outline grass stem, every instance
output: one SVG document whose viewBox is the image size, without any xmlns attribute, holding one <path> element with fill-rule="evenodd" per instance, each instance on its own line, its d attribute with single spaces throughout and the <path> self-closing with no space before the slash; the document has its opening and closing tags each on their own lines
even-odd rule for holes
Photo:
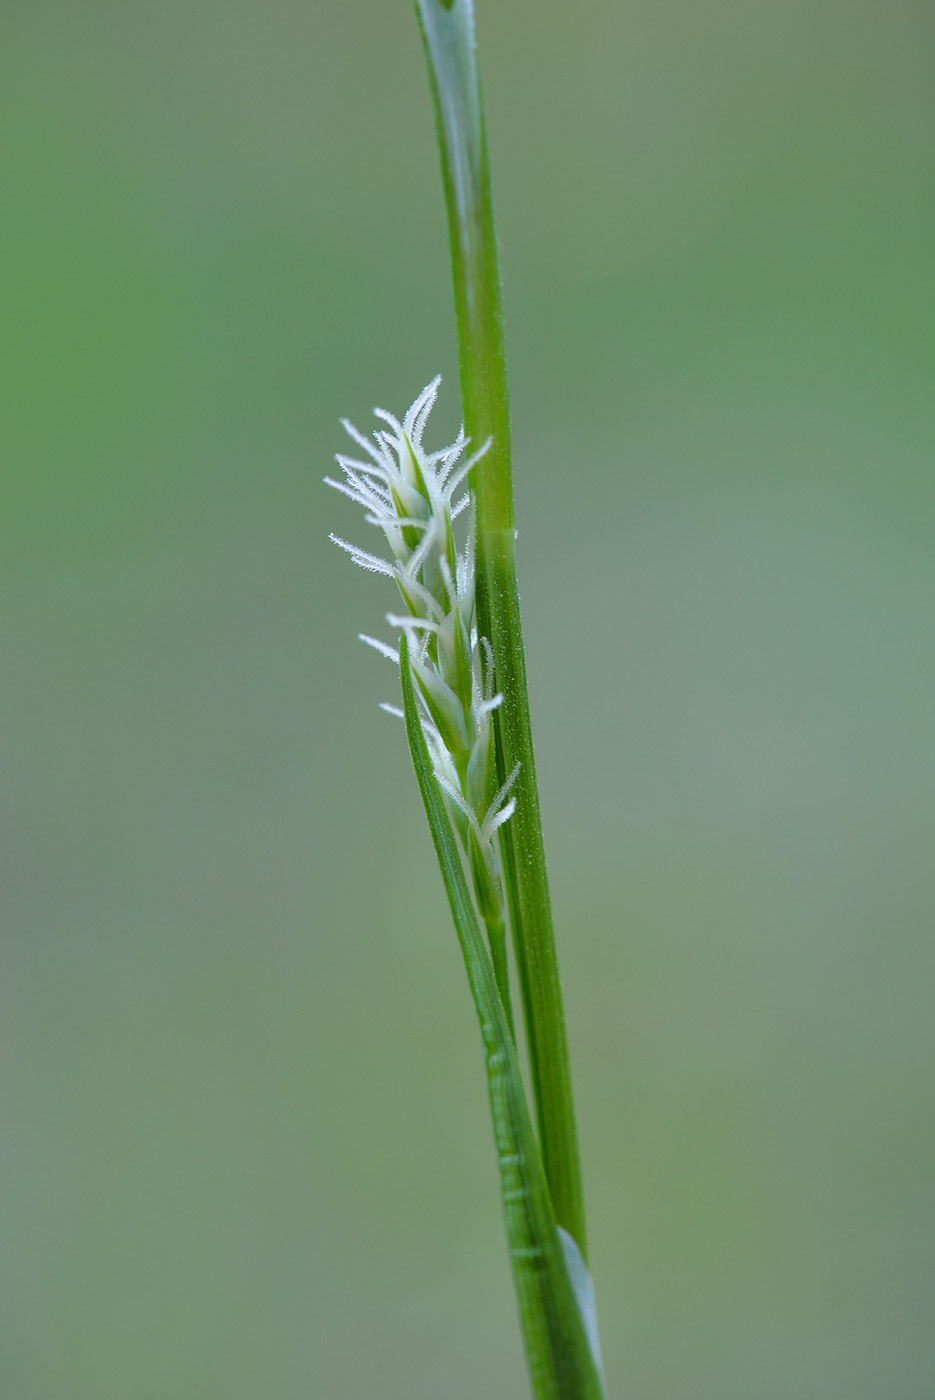
<svg viewBox="0 0 935 1400">
<path fill-rule="evenodd" d="M 571 1235 L 586 1259 L 585 1221 L 567 1037 L 555 947 L 532 737 L 515 560 L 509 407 L 502 307 L 490 174 L 476 46 L 472 0 L 416 0 L 434 103 L 448 225 L 458 335 L 462 404 L 466 431 L 475 447 L 490 439 L 490 448 L 472 472 L 477 524 L 477 603 L 479 631 L 491 641 L 497 687 L 505 699 L 495 718 L 497 764 L 500 781 L 519 762 L 515 814 L 501 832 L 504 874 L 519 976 L 541 1150 L 557 1223 Z"/>
</svg>

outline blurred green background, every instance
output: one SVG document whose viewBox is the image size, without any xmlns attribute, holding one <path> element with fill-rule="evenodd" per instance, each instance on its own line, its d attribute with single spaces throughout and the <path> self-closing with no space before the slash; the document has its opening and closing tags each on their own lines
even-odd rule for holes
<svg viewBox="0 0 935 1400">
<path fill-rule="evenodd" d="M 0 435 L 2 510 L 2 979 L 0 983 L 0 1394 L 7 1400 L 298 1400 L 302 1397 L 520 1400 L 527 1391 L 506 1259 L 476 1026 L 398 727 L 375 708 L 396 683 L 354 635 L 378 627 L 392 595 L 327 544 L 328 529 L 370 543 L 351 506 L 321 487 L 346 413 L 365 427 L 374 402 L 401 411 L 439 368 L 446 376 L 430 445 L 446 442 L 459 417 L 440 183 L 417 30 L 406 2 L 7 0 L 0 9 Z M 596 4 L 478 0 L 514 394 L 519 557 L 544 808 L 578 1091 L 592 1243 L 610 1395 L 635 1400 L 926 1400 L 935 1393 L 935 1028 L 935 549 L 935 85 L 935 16 L 915 0 Z"/>
</svg>

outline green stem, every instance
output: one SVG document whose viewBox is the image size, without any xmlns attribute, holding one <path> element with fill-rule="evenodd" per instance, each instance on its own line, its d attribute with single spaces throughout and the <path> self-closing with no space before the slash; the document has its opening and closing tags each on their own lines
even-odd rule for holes
<svg viewBox="0 0 935 1400">
<path fill-rule="evenodd" d="M 515 1031 L 509 985 L 509 976 L 504 923 L 500 920 L 486 920 L 485 925 L 488 937 L 492 965 L 498 989 L 511 1034 L 515 1038 Z"/>
<path fill-rule="evenodd" d="M 489 439 L 491 446 L 472 474 L 477 526 L 477 600 L 479 631 L 492 643 L 497 688 L 504 693 L 504 703 L 495 713 L 498 769 L 502 780 L 518 761 L 521 766 L 514 791 L 518 807 L 500 835 L 506 888 L 516 952 L 541 1148 L 556 1219 L 586 1254 L 584 1213 L 567 1040 L 554 940 L 532 740 L 515 563 L 509 410 L 502 310 L 490 177 L 471 0 L 415 0 L 426 52 L 435 112 L 447 214 L 459 344 L 462 400 L 466 431 L 475 449 Z"/>
<path fill-rule="evenodd" d="M 404 716 L 413 764 L 460 945 L 484 1043 L 489 1098 L 500 1174 L 505 1223 L 531 1382 L 536 1400 L 603 1400 L 600 1359 L 586 1270 L 579 1265 L 558 1230 L 539 1149 L 528 1112 L 516 1048 L 491 963 L 484 946 L 459 851 L 423 733 L 410 670 L 407 637 L 400 638 L 400 671 Z"/>
</svg>

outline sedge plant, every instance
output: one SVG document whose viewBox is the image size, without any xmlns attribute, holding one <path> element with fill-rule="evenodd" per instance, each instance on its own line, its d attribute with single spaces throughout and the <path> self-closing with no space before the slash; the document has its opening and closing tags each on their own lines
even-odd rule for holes
<svg viewBox="0 0 935 1400">
<path fill-rule="evenodd" d="M 454 444 L 429 452 L 423 441 L 440 380 L 432 380 L 402 417 L 376 409 L 379 425 L 369 438 L 345 420 L 355 455 L 338 455 L 342 478 L 328 483 L 352 499 L 382 535 L 381 553 L 332 537 L 360 566 L 391 579 L 399 607 L 387 615 L 396 644 L 362 634 L 362 639 L 400 668 L 401 704 L 383 706 L 402 719 L 481 1030 L 507 1238 L 534 1400 L 603 1400 L 603 1382 L 592 1284 L 588 1270 L 581 1179 L 564 1013 L 556 958 L 532 740 L 516 571 L 509 411 L 500 281 L 472 0 L 415 0 L 433 101 L 447 217 L 458 337 L 463 426 Z M 529 1105 L 518 1056 L 507 950 L 507 930 L 512 938 L 532 1085 Z"/>
</svg>

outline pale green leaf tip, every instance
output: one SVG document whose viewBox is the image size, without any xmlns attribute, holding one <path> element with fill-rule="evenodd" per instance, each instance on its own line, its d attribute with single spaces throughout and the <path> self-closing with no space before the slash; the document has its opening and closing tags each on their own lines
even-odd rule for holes
<svg viewBox="0 0 935 1400">
<path fill-rule="evenodd" d="M 597 1373 L 603 1390 L 604 1382 L 603 1366 L 597 1320 L 595 1295 L 592 1277 L 579 1248 L 572 1235 L 561 1226 L 557 1226 L 557 1232 L 563 1248 L 567 1270 Z"/>
</svg>

